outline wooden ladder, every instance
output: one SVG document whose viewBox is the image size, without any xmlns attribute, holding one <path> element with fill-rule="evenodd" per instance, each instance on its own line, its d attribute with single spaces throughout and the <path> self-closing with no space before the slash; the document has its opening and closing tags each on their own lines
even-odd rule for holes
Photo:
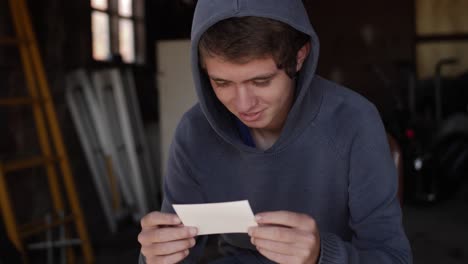
<svg viewBox="0 0 468 264">
<path fill-rule="evenodd" d="M 80 243 L 79 244 L 82 250 L 82 256 L 85 263 L 94 263 L 93 253 L 74 182 L 70 165 L 58 123 L 57 116 L 43 65 L 27 8 L 25 0 L 9 0 L 10 13 L 16 34 L 16 37 L 0 37 L 0 46 L 13 46 L 18 48 L 21 60 L 28 93 L 27 97 L 0 99 L 0 107 L 6 107 L 31 106 L 37 131 L 41 154 L 35 157 L 13 161 L 0 161 L 0 208 L 9 238 L 22 255 L 24 262 L 28 262 L 28 253 L 25 243 L 25 239 L 45 232 L 59 226 L 67 226 L 73 224 Z M 54 210 L 50 221 L 33 221 L 24 225 L 18 225 L 8 190 L 7 179 L 8 174 L 16 171 L 44 168 L 46 172 Z M 67 262 L 75 262 L 73 251 L 69 245 L 67 249 Z M 64 202 L 60 188 L 60 179 L 63 183 L 66 196 L 68 202 Z"/>
</svg>

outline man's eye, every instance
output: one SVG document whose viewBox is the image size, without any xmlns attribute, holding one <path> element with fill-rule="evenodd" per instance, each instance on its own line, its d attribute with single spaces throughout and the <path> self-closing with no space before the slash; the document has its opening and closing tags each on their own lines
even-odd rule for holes
<svg viewBox="0 0 468 264">
<path fill-rule="evenodd" d="M 227 87 L 229 84 L 230 83 L 224 82 L 217 82 L 215 83 L 217 87 Z"/>
<path fill-rule="evenodd" d="M 269 85 L 270 85 L 271 81 L 269 80 L 263 80 L 261 81 L 253 81 L 253 84 L 258 87 L 265 87 Z"/>
</svg>

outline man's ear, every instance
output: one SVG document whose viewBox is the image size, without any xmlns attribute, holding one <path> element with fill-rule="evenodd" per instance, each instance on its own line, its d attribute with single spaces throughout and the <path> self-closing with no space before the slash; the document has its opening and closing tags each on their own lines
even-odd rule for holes
<svg viewBox="0 0 468 264">
<path fill-rule="evenodd" d="M 305 44 L 304 44 L 298 52 L 297 55 L 297 64 L 296 71 L 298 72 L 300 71 L 302 67 L 304 62 L 309 54 L 310 53 L 311 45 L 310 41 L 309 41 Z"/>
</svg>

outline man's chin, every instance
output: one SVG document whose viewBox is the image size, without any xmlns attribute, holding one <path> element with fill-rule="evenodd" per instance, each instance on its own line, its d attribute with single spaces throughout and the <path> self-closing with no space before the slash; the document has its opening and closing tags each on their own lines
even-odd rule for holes
<svg viewBox="0 0 468 264">
<path fill-rule="evenodd" d="M 245 125 L 251 129 L 267 129 L 267 125 L 262 122 L 243 122 Z"/>
</svg>

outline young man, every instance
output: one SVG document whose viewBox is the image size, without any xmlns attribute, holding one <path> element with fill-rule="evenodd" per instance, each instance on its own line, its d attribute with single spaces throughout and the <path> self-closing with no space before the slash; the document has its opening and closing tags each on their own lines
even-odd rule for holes
<svg viewBox="0 0 468 264">
<path fill-rule="evenodd" d="M 410 247 L 401 225 L 401 212 L 396 194 L 397 178 L 382 123 L 374 106 L 356 93 L 325 80 L 315 74 L 318 58 L 319 44 L 301 0 L 199 0 L 195 13 L 192 32 L 192 67 L 199 103 L 186 113 L 178 126 L 171 149 L 164 184 L 164 200 L 161 212 L 150 213 L 141 220 L 142 230 L 138 238 L 142 246 L 140 263 L 195 263 L 203 253 L 206 237 L 196 237 L 196 229 L 183 226 L 173 210 L 172 204 L 224 202 L 248 199 L 260 225 L 250 229 L 248 234 L 224 234 L 219 236 L 221 257 L 217 263 L 411 263 Z"/>
</svg>

